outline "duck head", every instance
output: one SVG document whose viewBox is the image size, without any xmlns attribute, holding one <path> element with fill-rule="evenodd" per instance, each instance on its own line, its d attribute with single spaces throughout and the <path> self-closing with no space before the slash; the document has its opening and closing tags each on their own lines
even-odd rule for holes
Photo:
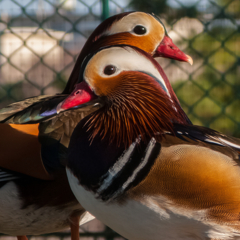
<svg viewBox="0 0 240 240">
<path fill-rule="evenodd" d="M 160 134 L 166 131 L 171 131 L 173 122 L 188 123 L 188 119 L 186 115 L 183 111 L 166 77 L 158 63 L 148 54 L 140 49 L 134 47 L 124 46 L 118 46 L 103 48 L 96 53 L 88 56 L 83 63 L 80 77 L 81 83 L 77 84 L 74 90 L 58 107 L 58 112 L 65 111 L 70 108 L 77 107 L 88 104 L 92 104 L 92 100 L 100 102 L 102 107 L 89 116 L 86 124 L 92 141 L 96 135 L 101 136 L 102 139 L 108 136 L 109 141 L 119 144 L 123 142 L 128 146 L 140 135 L 144 138 L 144 136 L 151 136 L 156 133 Z"/>
<path fill-rule="evenodd" d="M 164 25 L 157 16 L 141 12 L 128 12 L 126 13 L 122 13 L 111 17 L 107 19 L 98 26 L 91 35 L 85 44 L 78 58 L 67 85 L 63 93 L 70 93 L 73 89 L 78 80 L 80 68 L 83 60 L 89 53 L 94 52 L 101 48 L 106 46 L 121 45 L 123 44 L 138 47 L 154 57 L 163 57 L 188 62 L 192 65 L 193 61 L 192 58 L 181 51 L 179 49 L 172 41 L 168 35 Z"/>
</svg>

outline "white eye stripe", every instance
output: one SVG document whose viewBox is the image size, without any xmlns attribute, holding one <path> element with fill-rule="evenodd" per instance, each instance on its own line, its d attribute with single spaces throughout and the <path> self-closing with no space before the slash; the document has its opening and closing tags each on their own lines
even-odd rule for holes
<svg viewBox="0 0 240 240">
<path fill-rule="evenodd" d="M 91 86 L 91 82 L 94 82 L 94 78 L 96 76 L 93 72 L 93 68 L 97 75 L 104 79 L 110 78 L 119 74 L 124 71 L 134 71 L 143 72 L 152 76 L 157 80 L 164 90 L 170 97 L 170 94 L 163 78 L 157 69 L 151 61 L 144 56 L 134 50 L 133 48 L 129 47 L 121 48 L 123 47 L 112 47 L 103 50 L 97 53 L 89 62 L 85 70 L 84 74 L 84 78 L 89 80 L 87 81 Z M 107 65 L 112 65 L 116 67 L 116 70 L 114 74 L 108 75 L 104 74 L 104 70 Z"/>
<path fill-rule="evenodd" d="M 139 36 L 139 37 L 148 35 L 150 33 L 149 26 L 146 26 L 142 24 L 136 24 L 132 26 L 125 26 L 125 29 L 121 28 L 121 30 L 117 28 L 111 28 L 102 34 L 102 35 L 107 36 L 113 35 L 119 33 L 124 33 L 128 32 L 132 34 L 132 35 Z M 140 25 L 143 26 L 146 30 L 147 31 L 143 34 L 138 34 L 134 32 L 135 27 Z"/>
<path fill-rule="evenodd" d="M 118 33 L 125 32 L 129 32 L 132 34 L 139 36 L 140 36 L 142 35 L 138 35 L 133 31 L 136 26 L 141 25 L 139 26 L 143 26 L 147 29 L 147 33 L 141 36 L 143 36 L 147 34 L 148 34 L 152 26 L 151 18 L 153 17 L 151 15 L 141 12 L 137 12 L 130 14 L 115 22 L 112 25 L 108 30 L 103 33 L 103 35 L 112 35 Z"/>
</svg>

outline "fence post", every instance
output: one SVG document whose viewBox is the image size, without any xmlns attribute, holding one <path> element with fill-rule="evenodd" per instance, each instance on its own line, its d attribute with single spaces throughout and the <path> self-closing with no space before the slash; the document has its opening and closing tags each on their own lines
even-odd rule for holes
<svg viewBox="0 0 240 240">
<path fill-rule="evenodd" d="M 102 20 L 104 20 L 109 17 L 109 0 L 102 0 Z"/>
</svg>

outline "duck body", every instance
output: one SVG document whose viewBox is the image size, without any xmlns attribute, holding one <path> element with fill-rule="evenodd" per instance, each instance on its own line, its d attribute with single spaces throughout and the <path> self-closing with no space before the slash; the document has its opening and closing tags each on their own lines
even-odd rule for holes
<svg viewBox="0 0 240 240">
<path fill-rule="evenodd" d="M 240 170 L 237 162 L 238 152 L 231 149 L 224 149 L 224 146 L 220 147 L 223 153 L 205 142 L 191 143 L 192 139 L 185 138 L 182 140 L 177 137 L 167 135 L 165 140 L 159 142 L 154 138 L 138 147 L 136 142 L 116 157 L 113 165 L 98 180 L 99 185 L 94 183 L 89 187 L 85 185 L 84 179 L 79 179 L 71 170 L 67 169 L 68 178 L 73 192 L 80 203 L 97 218 L 128 239 L 138 239 L 147 240 L 150 235 L 152 239 L 238 239 L 240 233 L 239 229 L 240 193 L 239 178 Z M 104 163 L 106 159 L 97 158 L 93 160 Z M 130 167 L 134 160 L 135 165 L 131 171 Z"/>
<path fill-rule="evenodd" d="M 84 218 L 85 211 L 73 195 L 68 185 L 64 169 L 54 181 L 49 181 L 38 179 L 32 177 L 15 174 L 4 169 L 1 171 L 1 175 L 12 179 L 13 180 L 0 181 L 0 232 L 5 234 L 18 236 L 25 235 L 36 235 L 61 231 L 69 228 L 73 222 L 74 219 L 80 217 Z"/>
<path fill-rule="evenodd" d="M 102 99 L 102 107 L 82 120 L 75 129 L 71 137 L 67 167 L 67 174 L 71 188 L 81 205 L 100 220 L 126 238 L 131 240 L 162 239 L 208 239 L 227 240 L 240 238 L 240 187 L 239 183 L 240 171 L 239 165 L 240 151 L 240 140 L 222 134 L 210 129 L 192 125 L 183 111 L 167 83 L 166 77 L 157 74 L 154 60 L 150 60 L 144 53 L 136 49 L 126 47 L 122 49 L 112 47 L 98 52 L 85 64 L 86 68 L 83 72 L 84 83 L 77 85 L 75 90 L 69 98 L 63 102 L 62 107 L 70 105 L 72 100 L 74 106 L 81 100 L 87 85 L 94 95 Z M 92 68 L 100 60 L 102 65 L 100 69 Z M 151 62 L 141 64 L 141 58 L 147 59 Z M 135 65 L 138 58 L 139 64 Z M 113 53 L 117 53 L 115 59 Z"/>
<path fill-rule="evenodd" d="M 79 225 L 94 219 L 92 215 L 86 212 L 76 199 L 69 186 L 63 161 L 59 154 L 64 154 L 66 148 L 61 141 L 66 142 L 66 135 L 57 133 L 52 129 L 56 136 L 61 136 L 54 139 L 51 132 L 40 137 L 38 128 L 39 124 L 31 125 L 31 129 L 28 125 L 4 124 L 0 124 L 1 133 L 3 137 L 0 140 L 0 222 L 0 232 L 5 234 L 21 236 L 26 235 L 36 235 L 61 231 L 70 228 L 74 234 L 73 239 L 79 239 Z"/>
</svg>

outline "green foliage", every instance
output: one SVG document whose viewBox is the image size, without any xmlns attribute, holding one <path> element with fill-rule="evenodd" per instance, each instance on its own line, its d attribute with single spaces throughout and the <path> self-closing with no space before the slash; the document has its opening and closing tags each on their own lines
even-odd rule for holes
<svg viewBox="0 0 240 240">
<path fill-rule="evenodd" d="M 152 13 L 153 13 L 157 15 L 165 16 L 163 17 L 169 21 L 170 21 L 174 19 L 178 19 L 182 17 L 196 17 L 198 13 L 196 7 L 194 6 L 189 6 L 191 7 L 184 6 L 184 8 L 171 8 L 168 3 L 168 0 L 132 0 L 129 5 L 134 9 L 137 10 Z"/>
<path fill-rule="evenodd" d="M 204 31 L 190 40 L 189 50 L 196 53 L 194 61 L 202 61 L 202 63 L 196 71 L 189 75 L 189 80 L 179 80 L 172 85 L 184 109 L 189 116 L 193 123 L 206 126 L 236 137 L 240 137 L 240 87 L 239 74 L 240 68 L 239 63 L 240 49 L 239 45 L 240 37 L 240 30 L 233 19 L 234 18 L 239 20 L 240 16 L 240 2 L 233 0 L 219 0 L 213 2 L 217 10 L 210 21 L 202 24 L 204 25 Z"/>
<path fill-rule="evenodd" d="M 131 6 L 135 9 L 141 11 L 152 13 L 152 12 L 158 15 L 162 13 L 165 13 L 168 7 L 167 2 L 167 0 L 151 0 L 153 1 L 145 0 L 133 0 L 130 2 L 130 6 Z"/>
<path fill-rule="evenodd" d="M 240 137 L 240 82 L 237 76 L 238 68 L 237 66 L 227 73 L 222 75 L 217 72 L 210 67 L 206 66 L 197 75 L 194 79 L 186 82 L 180 81 L 173 84 L 173 87 L 184 109 L 194 124 L 206 126 L 227 134 L 232 135 L 236 137 Z"/>
</svg>

